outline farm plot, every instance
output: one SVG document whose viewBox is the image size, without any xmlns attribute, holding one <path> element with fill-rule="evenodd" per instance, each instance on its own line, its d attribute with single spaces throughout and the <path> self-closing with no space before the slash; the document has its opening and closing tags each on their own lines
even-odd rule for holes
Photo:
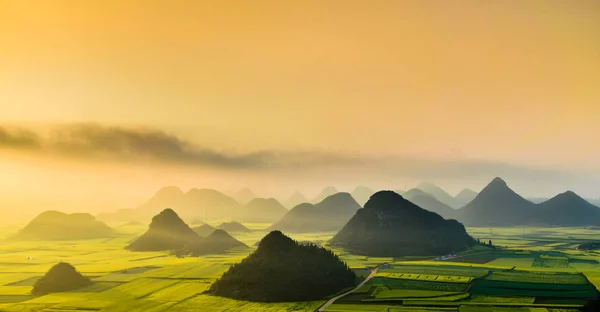
<svg viewBox="0 0 600 312">
<path fill-rule="evenodd" d="M 374 277 L 383 277 L 393 279 L 417 280 L 422 281 L 440 282 L 459 283 L 467 283 L 471 282 L 472 278 L 471 277 L 459 276 L 434 275 L 422 274 L 397 273 L 388 273 L 382 272 L 384 273 L 377 273 Z"/>
<path fill-rule="evenodd" d="M 546 259 L 540 258 L 536 259 L 533 264 L 532 267 L 543 268 L 569 268 L 569 260 L 567 259 L 556 259 L 548 258 Z"/>
<path fill-rule="evenodd" d="M 387 278 L 378 277 L 374 277 L 369 283 L 373 285 L 381 286 L 385 287 L 389 289 L 399 289 L 422 290 L 432 291 L 453 292 L 464 292 L 467 288 L 469 284 L 461 283 L 439 282 L 426 281 L 418 280 L 410 280 Z"/>
<path fill-rule="evenodd" d="M 193 282 L 181 282 L 162 289 L 148 296 L 148 300 L 156 301 L 161 302 L 179 302 L 192 297 L 201 293 L 208 289 L 211 283 L 205 282 L 195 281 Z"/>
<path fill-rule="evenodd" d="M 204 311 L 208 312 L 225 311 L 232 312 L 236 311 L 259 312 L 276 312 L 299 311 L 314 311 L 324 303 L 323 301 L 288 303 L 261 303 L 235 300 L 222 297 L 207 295 L 200 295 L 177 304 L 169 308 L 169 311 Z"/>
<path fill-rule="evenodd" d="M 589 284 L 570 284 L 534 283 L 514 282 L 491 280 L 480 280 L 475 282 L 469 292 L 475 295 L 498 296 L 506 296 L 515 297 L 519 296 L 532 297 L 573 298 L 594 298 L 597 294 L 596 288 Z"/>
<path fill-rule="evenodd" d="M 379 270 L 379 272 L 384 273 L 418 274 L 465 277 L 475 278 L 487 275 L 489 271 L 489 268 L 468 266 L 448 265 L 441 265 L 435 262 L 431 262 L 431 265 L 400 264 L 395 264 L 390 268 L 384 268 Z"/>
<path fill-rule="evenodd" d="M 513 271 L 502 271 L 494 272 L 489 276 L 485 278 L 486 280 L 497 281 L 512 282 L 535 283 L 569 284 L 588 284 L 587 280 L 582 274 L 578 274 L 558 272 L 545 272 L 519 271 L 515 270 Z"/>
</svg>

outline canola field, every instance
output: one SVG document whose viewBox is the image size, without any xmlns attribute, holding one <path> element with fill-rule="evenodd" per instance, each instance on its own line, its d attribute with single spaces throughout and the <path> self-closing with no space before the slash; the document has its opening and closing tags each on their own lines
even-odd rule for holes
<svg viewBox="0 0 600 312">
<path fill-rule="evenodd" d="M 342 250 L 333 250 L 355 270 L 360 279 L 367 277 L 373 268 L 380 266 L 374 277 L 363 286 L 327 307 L 326 311 L 534 311 L 578 311 L 588 300 L 597 296 L 600 285 L 600 253 L 595 251 L 582 251 L 574 249 L 578 244 L 592 240 L 600 240 L 600 233 L 593 229 L 500 229 L 468 228 L 469 234 L 484 241 L 493 240 L 496 250 L 478 246 L 463 252 L 448 260 L 437 260 L 433 257 L 379 258 L 348 254 Z M 255 244 L 267 233 L 263 229 L 269 225 L 250 225 L 255 231 L 248 233 L 230 233 L 250 247 L 234 249 L 222 254 L 180 258 L 161 252 L 129 252 L 122 247 L 146 230 L 146 225 L 115 227 L 119 234 L 112 238 L 76 241 L 15 241 L 10 238 L 15 230 L 7 227 L 1 231 L 0 264 L 0 311 L 290 311 L 316 311 L 328 298 L 316 302 L 258 303 L 241 301 L 213 296 L 205 293 L 212 283 L 233 264 L 239 262 L 256 248 Z M 30 294 L 33 285 L 50 267 L 61 261 L 70 262 L 79 271 L 93 280 L 94 284 L 76 291 L 36 296 Z M 310 241 L 323 245 L 336 233 L 309 233 L 289 236 L 299 241 Z"/>
</svg>

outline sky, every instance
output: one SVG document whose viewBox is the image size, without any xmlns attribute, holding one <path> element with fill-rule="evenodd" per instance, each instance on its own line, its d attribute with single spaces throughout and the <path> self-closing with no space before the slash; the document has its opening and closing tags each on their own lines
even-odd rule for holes
<svg viewBox="0 0 600 312">
<path fill-rule="evenodd" d="M 228 191 L 250 185 L 261 196 L 286 196 L 296 189 L 311 195 L 328 184 L 347 191 L 357 185 L 393 189 L 409 187 L 430 180 L 455 193 L 466 186 L 478 191 L 495 176 L 501 176 L 519 192 L 529 196 L 551 196 L 568 188 L 588 197 L 600 197 L 600 144 L 596 143 L 600 127 L 600 3 L 594 0 L 418 1 L 157 1 L 0 0 L 0 185 L 3 207 L 61 207 L 67 210 L 108 210 L 137 205 L 163 185 L 216 188 Z"/>
</svg>

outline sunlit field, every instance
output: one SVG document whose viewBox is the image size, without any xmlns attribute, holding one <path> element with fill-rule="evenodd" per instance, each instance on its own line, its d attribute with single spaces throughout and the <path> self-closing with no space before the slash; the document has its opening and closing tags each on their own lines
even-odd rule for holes
<svg viewBox="0 0 600 312">
<path fill-rule="evenodd" d="M 480 246 L 462 252 L 452 259 L 441 261 L 431 257 L 393 258 L 378 258 L 347 254 L 341 250 L 335 250 L 361 277 L 368 275 L 369 268 L 388 262 L 390 266 L 379 268 L 374 278 L 351 294 L 336 301 L 326 311 L 504 311 L 531 311 L 576 311 L 589 299 L 596 296 L 600 283 L 600 254 L 594 251 L 581 251 L 574 249 L 580 243 L 600 239 L 600 232 L 591 229 L 495 228 L 469 228 L 467 232 L 483 241 L 492 240 L 497 249 L 493 250 Z M 161 252 L 129 252 L 122 247 L 147 229 L 147 225 L 123 226 L 112 224 L 120 233 L 111 238 L 80 241 L 17 241 L 9 239 L 17 227 L 3 229 L 0 256 L 0 311 L 299 311 L 315 311 L 326 301 L 290 303 L 255 303 L 222 298 L 203 293 L 232 264 L 239 262 L 256 248 L 255 244 L 267 233 L 264 229 L 269 224 L 246 224 L 253 232 L 231 234 L 251 248 L 233 249 L 223 254 L 180 258 Z M 79 271 L 93 280 L 95 284 L 76 291 L 36 296 L 30 294 L 33 283 L 59 261 L 70 262 Z M 289 236 L 299 241 L 310 241 L 324 245 L 335 233 L 309 233 Z"/>
</svg>

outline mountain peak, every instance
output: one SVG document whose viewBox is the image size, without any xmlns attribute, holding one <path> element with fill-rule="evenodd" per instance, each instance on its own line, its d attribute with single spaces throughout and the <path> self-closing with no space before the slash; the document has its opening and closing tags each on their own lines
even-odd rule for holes
<svg viewBox="0 0 600 312">
<path fill-rule="evenodd" d="M 380 191 L 371 196 L 369 200 L 365 205 L 364 209 L 372 209 L 385 210 L 390 209 L 397 208 L 399 203 L 408 202 L 405 198 L 395 192 L 387 190 L 383 190 L 385 191 Z"/>
<path fill-rule="evenodd" d="M 182 195 L 183 193 L 183 192 L 179 187 L 175 186 L 167 186 L 162 188 L 155 194 L 160 195 Z"/>
<path fill-rule="evenodd" d="M 579 198 L 581 197 L 574 192 L 570 190 L 567 191 L 563 193 L 559 195 L 561 195 L 573 198 Z"/>
<path fill-rule="evenodd" d="M 353 202 L 355 201 L 351 194 L 346 192 L 340 192 L 331 195 L 325 198 L 321 201 L 321 203 L 326 202 Z"/>
<path fill-rule="evenodd" d="M 173 222 L 173 221 L 177 222 L 179 221 L 183 222 L 174 210 L 170 208 L 165 208 L 167 209 L 162 210 L 159 214 L 153 217 L 150 227 Z"/>
<path fill-rule="evenodd" d="M 269 233 L 260 241 L 259 246 L 259 250 L 268 252 L 287 251 L 291 250 L 296 244 L 294 240 L 283 234 L 281 231 L 276 230 Z"/>
<path fill-rule="evenodd" d="M 497 177 L 493 179 L 488 186 L 499 186 L 508 187 L 507 183 L 501 178 L 499 177 Z"/>
</svg>

